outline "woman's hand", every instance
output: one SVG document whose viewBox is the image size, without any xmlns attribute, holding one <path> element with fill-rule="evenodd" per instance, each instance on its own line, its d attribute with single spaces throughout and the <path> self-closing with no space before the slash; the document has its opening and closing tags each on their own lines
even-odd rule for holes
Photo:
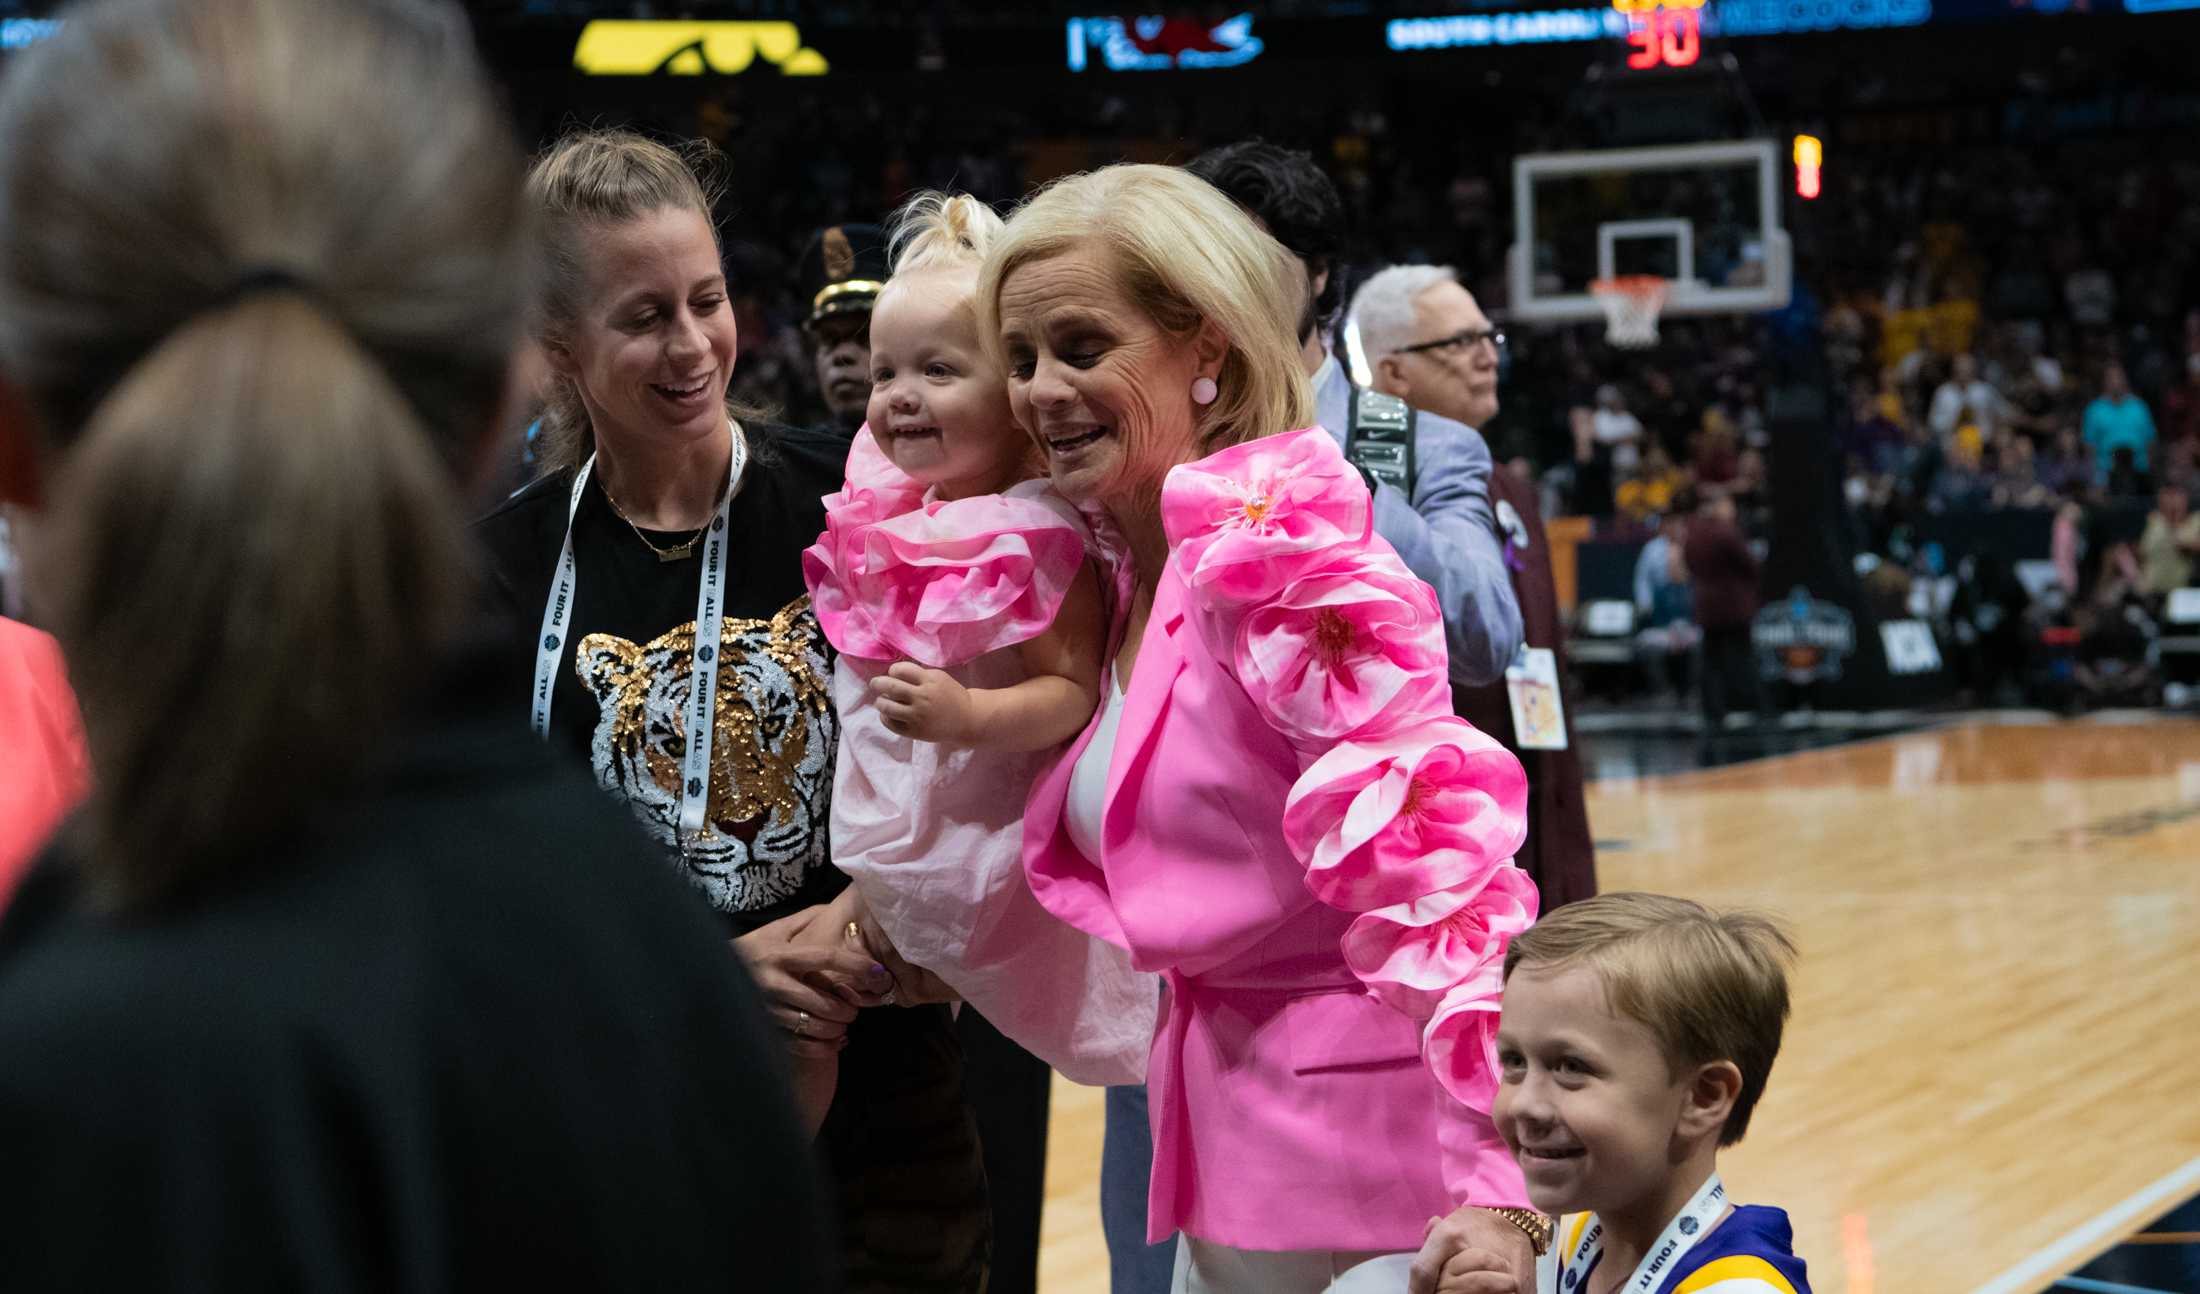
<svg viewBox="0 0 2200 1294">
<path fill-rule="evenodd" d="M 905 960 L 894 947 L 890 938 L 869 911 L 852 884 L 832 906 L 834 920 L 845 922 L 851 946 L 858 947 L 887 967 L 895 988 L 886 998 L 887 1003 L 911 1006 L 951 1003 L 960 1000 L 959 994 L 936 975 Z"/>
<path fill-rule="evenodd" d="M 857 946 L 839 940 L 835 926 L 817 926 L 827 907 L 820 904 L 769 924 L 733 941 L 766 999 L 768 1011 L 795 1056 L 814 1060 L 835 1057 L 846 1042 L 847 1028 L 862 1007 L 882 1004 L 895 986 L 889 971 Z"/>
<path fill-rule="evenodd" d="M 1426 1239 L 1410 1270 L 1408 1294 L 1532 1294 L 1535 1276 L 1533 1248 L 1523 1230 L 1488 1210 L 1468 1205 L 1455 1211 L 1447 1218 L 1431 1218 Z"/>
<path fill-rule="evenodd" d="M 975 739 L 976 709 L 968 689 L 946 672 L 903 661 L 892 665 L 886 674 L 873 678 L 869 688 L 878 699 L 878 708 L 889 729 L 899 735 L 935 743 L 967 745 Z"/>
</svg>

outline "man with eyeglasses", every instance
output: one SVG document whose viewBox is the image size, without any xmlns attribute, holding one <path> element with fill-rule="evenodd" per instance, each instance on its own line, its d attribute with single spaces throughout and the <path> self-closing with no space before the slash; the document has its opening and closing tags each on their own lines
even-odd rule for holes
<svg viewBox="0 0 2200 1294">
<path fill-rule="evenodd" d="M 1426 410 L 1484 428 L 1498 413 L 1498 370 L 1504 338 L 1450 268 L 1424 265 L 1388 267 L 1369 278 L 1355 296 L 1351 312 L 1376 388 Z M 1528 836 L 1515 860 L 1538 884 L 1544 912 L 1595 893 L 1594 846 L 1587 819 L 1581 766 L 1568 707 L 1563 748 L 1525 748 L 1518 739 L 1506 686 L 1501 682 L 1483 687 L 1454 687 L 1456 712 L 1503 743 L 1521 759 L 1529 779 Z M 1505 554 L 1528 648 L 1549 650 L 1563 661 L 1564 622 L 1559 609 L 1549 550 L 1533 485 L 1505 470 L 1494 474 L 1487 485 L 1505 542 Z"/>
<path fill-rule="evenodd" d="M 1493 464 L 1489 447 L 1478 432 L 1449 416 L 1415 413 L 1406 403 L 1357 387 L 1323 341 L 1342 294 L 1332 268 L 1345 243 L 1344 211 L 1338 191 L 1309 155 L 1254 139 L 1214 149 L 1195 158 L 1186 168 L 1230 196 L 1299 259 L 1306 281 L 1305 305 L 1297 326 L 1304 366 L 1312 380 L 1319 422 L 1336 436 L 1367 479 L 1374 498 L 1374 525 L 1414 573 L 1435 588 L 1446 620 L 1451 677 L 1455 684 L 1474 685 L 1500 680 L 1521 642 L 1521 618 L 1507 573 L 1488 488 Z"/>
</svg>

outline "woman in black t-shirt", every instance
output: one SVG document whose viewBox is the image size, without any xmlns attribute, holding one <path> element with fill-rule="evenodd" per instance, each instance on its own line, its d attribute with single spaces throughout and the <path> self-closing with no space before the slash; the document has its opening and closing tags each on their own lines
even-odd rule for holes
<svg viewBox="0 0 2200 1294">
<path fill-rule="evenodd" d="M 860 946 L 816 925 L 846 881 L 829 861 L 829 802 L 838 736 L 828 648 L 808 604 L 799 556 L 824 527 L 822 497 L 841 483 L 845 442 L 730 414 L 726 395 L 738 341 L 706 192 L 681 154 L 626 131 L 586 131 L 567 136 L 538 161 L 528 183 L 547 251 L 546 292 L 536 331 L 555 377 L 545 428 L 547 473 L 481 523 L 498 610 L 515 626 L 512 705 L 557 747 L 579 754 L 722 915 L 796 1057 L 840 1056 L 840 1087 L 818 1137 L 839 1186 L 851 1290 L 979 1291 L 986 1275 L 988 1217 L 974 1124 L 961 1094 L 961 1059 L 945 1007 L 892 1005 L 894 981 Z"/>
</svg>

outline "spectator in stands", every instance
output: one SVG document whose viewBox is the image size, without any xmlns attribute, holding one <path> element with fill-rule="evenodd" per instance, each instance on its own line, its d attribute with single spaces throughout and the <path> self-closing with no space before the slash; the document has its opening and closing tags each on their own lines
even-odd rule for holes
<svg viewBox="0 0 2200 1294">
<path fill-rule="evenodd" d="M 2084 506 L 2075 500 L 2066 498 L 2057 506 L 2050 536 L 2050 559 L 2056 571 L 2056 586 L 2062 591 L 2066 604 L 2074 602 L 2081 592 L 2081 564 L 2086 550 L 2085 515 Z"/>
<path fill-rule="evenodd" d="M 2110 477 L 2117 449 L 2130 449 L 2133 465 L 2141 474 L 2150 470 L 2150 453 L 2157 433 L 2147 405 L 2130 388 L 2128 377 L 2122 363 L 2112 361 L 2103 369 L 2101 394 L 2086 407 L 2083 420 L 2083 439 L 2095 452 L 2103 477 Z"/>
<path fill-rule="evenodd" d="M 2186 353 L 2177 375 L 2178 380 L 2168 386 L 2162 395 L 2163 414 L 2160 431 L 2164 444 L 2200 441 L 2200 349 Z"/>
<path fill-rule="evenodd" d="M 1980 377 L 1976 357 L 1970 353 L 1956 355 L 1949 378 L 1935 390 L 1928 420 L 1935 433 L 1945 440 L 1955 435 L 1960 426 L 1975 425 L 1982 436 L 1990 441 L 2011 413 L 2008 403 L 1997 389 Z"/>
<path fill-rule="evenodd" d="M 1688 524 L 1687 514 L 1677 508 L 1662 517 L 1658 531 L 1638 555 L 1633 578 L 1633 593 L 1637 616 L 1637 653 L 1644 666 L 1654 692 L 1680 699 L 1688 664 L 1699 641 L 1683 550 Z"/>
<path fill-rule="evenodd" d="M 2145 608 L 2140 590 L 2141 572 L 2139 561 L 2130 544 L 2116 544 L 2104 551 L 2092 594 L 2081 608 L 2077 619 L 2081 634 L 2074 671 L 2081 699 L 2094 704 L 2140 703 L 2152 700 L 2157 675 L 2147 660 L 2149 645 L 2159 628 Z"/>
<path fill-rule="evenodd" d="M 2004 433 L 1995 446 L 1997 466 L 1990 483 L 1990 502 L 1997 507 L 2033 508 L 2045 505 L 2050 496 L 2040 480 L 2033 442 L 2021 435 Z"/>
<path fill-rule="evenodd" d="M 1739 438 L 1732 420 L 1723 408 L 1715 405 L 1706 408 L 1701 418 L 1701 428 L 1693 448 L 1692 475 L 1698 485 L 1725 488 L 1739 476 Z"/>
<path fill-rule="evenodd" d="M 1615 493 L 1615 504 L 1618 514 L 1632 521 L 1646 523 L 1672 509 L 1675 494 L 1687 484 L 1686 475 L 1675 466 L 1662 443 L 1651 439 L 1636 470 L 1623 481 Z"/>
<path fill-rule="evenodd" d="M 2200 554 L 2200 516 L 2191 512 L 2189 498 L 2184 488 L 2165 484 L 2157 493 L 2156 506 L 2147 519 L 2137 550 L 2140 561 L 2139 590 L 2150 598 L 2160 598 L 2192 583 L 2195 556 Z"/>
<path fill-rule="evenodd" d="M 2055 436 L 2052 451 L 2038 464 L 2037 472 L 2041 485 L 2051 494 L 2068 497 L 2080 496 L 2090 490 L 2097 479 L 2095 457 L 2087 451 L 2076 428 L 2066 425 Z"/>
<path fill-rule="evenodd" d="M 1844 426 L 1843 449 L 1863 466 L 1865 472 L 1883 474 L 1891 470 L 1902 449 L 1903 435 L 1900 425 L 1888 416 L 1869 380 L 1860 375 L 1852 381 L 1850 395 L 1850 417 Z"/>
<path fill-rule="evenodd" d="M 1592 417 L 1592 426 L 1595 439 L 1610 455 L 1615 476 L 1624 478 L 1636 468 L 1640 461 L 1644 429 L 1638 418 L 1627 409 L 1619 387 L 1608 382 L 1597 389 Z"/>
<path fill-rule="evenodd" d="M 1568 410 L 1568 423 L 1572 448 L 1570 505 L 1573 514 L 1589 517 L 1604 517 L 1612 515 L 1616 507 L 1616 492 L 1610 450 L 1596 441 L 1593 408 L 1577 404 Z"/>
<path fill-rule="evenodd" d="M 2112 499 L 2139 498 L 2151 493 L 2154 487 L 2151 475 L 2137 466 L 2133 449 L 2129 445 L 2116 447 L 2113 451 L 2109 470 L 2104 486 L 2105 493 Z"/>
<path fill-rule="evenodd" d="M 1734 502 L 1721 492 L 1706 490 L 1700 495 L 1683 544 L 1683 557 L 1692 591 L 1696 621 L 1702 634 L 1701 693 L 1706 735 L 1716 733 L 1723 727 L 1731 699 L 1739 697 L 1750 711 L 1758 707 L 1758 691 L 1751 646 L 1751 626 L 1759 606 L 1759 566 L 1737 525 Z"/>
<path fill-rule="evenodd" d="M 2066 276 L 2064 283 L 2064 298 L 2071 318 L 2084 328 L 2105 328 L 2114 322 L 2117 303 L 2117 291 L 2113 277 L 2097 260 L 2090 257 Z"/>
</svg>

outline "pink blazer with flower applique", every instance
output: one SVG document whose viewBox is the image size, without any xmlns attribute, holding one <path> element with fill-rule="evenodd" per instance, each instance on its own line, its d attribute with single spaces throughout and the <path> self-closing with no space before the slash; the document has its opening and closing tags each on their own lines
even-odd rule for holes
<svg viewBox="0 0 2200 1294">
<path fill-rule="evenodd" d="M 1034 895 L 1060 919 L 1129 950 L 1136 967 L 1163 972 L 1168 992 L 1148 1067 L 1155 1148 L 1148 1238 L 1176 1232 L 1248 1249 L 1413 1250 L 1429 1218 L 1460 1205 L 1523 1206 L 1522 1179 L 1487 1116 L 1495 1085 L 1494 1037 L 1504 945 L 1536 914 L 1535 888 L 1510 861 L 1524 833 L 1525 782 L 1517 759 L 1449 712 L 1443 622 L 1432 593 L 1372 531 L 1367 490 L 1324 430 L 1311 428 L 1234 447 L 1171 472 L 1161 502 L 1171 550 L 1130 680 L 1107 782 L 1098 862 L 1072 844 L 1063 819 L 1071 773 L 1092 729 L 1060 755 L 1034 786 L 1025 819 L 1025 864 Z"/>
</svg>

